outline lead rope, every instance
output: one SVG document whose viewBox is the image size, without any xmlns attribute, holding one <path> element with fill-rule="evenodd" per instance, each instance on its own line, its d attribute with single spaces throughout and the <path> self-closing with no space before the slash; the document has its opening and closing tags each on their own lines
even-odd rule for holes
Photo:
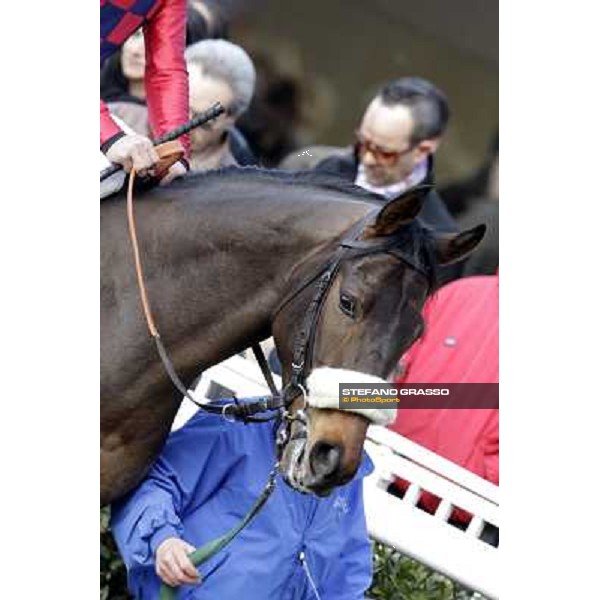
<svg viewBox="0 0 600 600">
<path fill-rule="evenodd" d="M 248 512 L 240 522 L 223 535 L 207 543 L 189 554 L 189 557 L 194 566 L 199 567 L 228 545 L 253 519 L 263 507 L 275 488 L 276 478 L 278 467 L 278 463 L 276 463 L 270 473 L 267 483 L 258 499 L 255 502 Z M 176 596 L 176 588 L 163 583 L 160 589 L 159 600 L 175 600 Z"/>
</svg>

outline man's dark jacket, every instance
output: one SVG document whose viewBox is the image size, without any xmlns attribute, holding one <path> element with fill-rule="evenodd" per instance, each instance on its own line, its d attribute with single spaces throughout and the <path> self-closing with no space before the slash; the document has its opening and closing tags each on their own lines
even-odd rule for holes
<svg viewBox="0 0 600 600">
<path fill-rule="evenodd" d="M 459 229 L 457 223 L 450 214 L 443 201 L 433 187 L 426 197 L 422 208 L 419 217 L 426 225 L 438 232 L 458 233 Z M 352 152 L 329 157 L 317 164 L 314 170 L 335 175 L 348 182 L 354 182 L 356 178 L 359 164 L 356 154 Z M 461 276 L 462 269 L 462 262 L 455 265 L 442 267 L 439 271 L 441 285 Z M 423 184 L 433 185 L 434 181 L 433 170 L 433 161 L 431 156 L 428 160 L 428 172 Z"/>
</svg>

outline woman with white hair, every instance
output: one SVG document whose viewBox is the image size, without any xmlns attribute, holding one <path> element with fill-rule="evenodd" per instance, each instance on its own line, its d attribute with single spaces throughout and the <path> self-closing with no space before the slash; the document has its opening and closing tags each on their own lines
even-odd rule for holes
<svg viewBox="0 0 600 600">
<path fill-rule="evenodd" d="M 201 171 L 242 163 L 247 164 L 250 160 L 235 160 L 241 156 L 240 148 L 245 142 L 239 133 L 234 130 L 235 121 L 247 110 L 253 96 L 256 78 L 255 68 L 248 54 L 240 47 L 226 40 L 203 40 L 188 47 L 185 54 L 189 76 L 190 102 L 191 117 L 206 110 L 218 101 L 225 107 L 225 113 L 213 121 L 191 132 L 191 145 L 190 166 L 192 171 Z M 231 148 L 236 144 L 236 152 Z"/>
</svg>

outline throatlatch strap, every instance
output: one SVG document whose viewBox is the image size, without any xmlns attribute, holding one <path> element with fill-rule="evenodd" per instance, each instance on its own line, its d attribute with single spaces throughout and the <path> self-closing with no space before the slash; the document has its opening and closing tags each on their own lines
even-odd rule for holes
<svg viewBox="0 0 600 600">
<path fill-rule="evenodd" d="M 259 343 L 252 344 L 252 349 L 266 381 L 273 396 L 278 396 L 279 394 L 263 351 Z"/>
</svg>

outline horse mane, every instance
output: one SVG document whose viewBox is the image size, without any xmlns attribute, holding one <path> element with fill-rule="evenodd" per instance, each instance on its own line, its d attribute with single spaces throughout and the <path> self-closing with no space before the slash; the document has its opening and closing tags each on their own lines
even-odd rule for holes
<svg viewBox="0 0 600 600">
<path fill-rule="evenodd" d="M 228 182 L 239 181 L 244 183 L 253 182 L 279 182 L 295 186 L 315 186 L 322 189 L 350 195 L 355 199 L 382 204 L 381 197 L 358 186 L 351 182 L 346 181 L 333 174 L 311 170 L 293 171 L 287 171 L 276 169 L 265 169 L 254 166 L 228 166 L 206 171 L 194 172 L 176 180 L 171 185 L 176 185 L 184 189 L 196 187 L 200 181 L 212 182 L 226 179 Z"/>
</svg>

